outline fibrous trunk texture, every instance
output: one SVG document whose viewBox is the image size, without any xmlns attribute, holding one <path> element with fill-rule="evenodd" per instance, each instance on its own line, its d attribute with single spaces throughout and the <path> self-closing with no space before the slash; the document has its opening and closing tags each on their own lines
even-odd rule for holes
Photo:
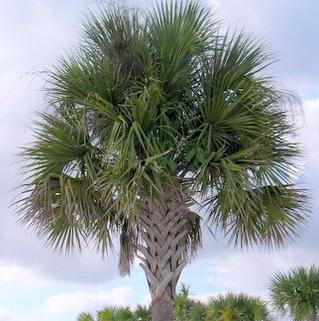
<svg viewBox="0 0 319 321">
<path fill-rule="evenodd" d="M 152 302 L 152 321 L 162 321 L 166 320 L 171 321 L 173 320 L 173 309 L 174 301 L 172 297 L 169 297 L 165 292 L 162 297 L 158 298 L 155 302 Z"/>
<path fill-rule="evenodd" d="M 152 321 L 171 321 L 173 317 L 173 305 L 176 292 L 176 286 L 181 273 L 187 262 L 187 236 L 188 232 L 186 215 L 189 210 L 183 203 L 183 198 L 177 193 L 171 193 L 164 201 L 154 200 L 148 200 L 146 205 L 140 216 L 140 234 L 142 240 L 138 246 L 138 256 L 142 262 L 140 264 L 146 275 L 152 299 Z"/>
</svg>

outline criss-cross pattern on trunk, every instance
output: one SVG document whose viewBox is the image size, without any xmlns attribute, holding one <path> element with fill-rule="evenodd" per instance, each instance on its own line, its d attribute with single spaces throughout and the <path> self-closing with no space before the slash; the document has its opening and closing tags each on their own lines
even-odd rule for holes
<svg viewBox="0 0 319 321">
<path fill-rule="evenodd" d="M 151 200 L 146 204 L 145 209 L 139 219 L 141 240 L 137 247 L 138 253 L 138 257 L 141 261 L 140 265 L 143 269 L 147 278 L 152 300 L 153 320 L 163 320 L 162 316 L 158 318 L 158 314 L 164 314 L 171 317 L 173 310 L 173 303 L 176 290 L 176 286 L 181 273 L 187 262 L 187 235 L 189 232 L 187 226 L 187 221 L 186 216 L 189 211 L 186 205 L 168 198 L 165 201 Z"/>
</svg>

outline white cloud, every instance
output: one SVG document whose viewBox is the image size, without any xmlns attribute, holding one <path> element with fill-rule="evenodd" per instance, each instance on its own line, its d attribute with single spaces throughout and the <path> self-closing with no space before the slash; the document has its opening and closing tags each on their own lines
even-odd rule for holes
<svg viewBox="0 0 319 321">
<path fill-rule="evenodd" d="M 213 8 L 213 10 L 217 10 L 220 6 L 221 5 L 221 1 L 219 0 L 211 0 L 210 2 Z"/>
<path fill-rule="evenodd" d="M 245 0 L 228 0 L 226 1 L 220 1 L 216 11 L 217 18 L 222 20 L 226 29 L 229 25 L 240 30 L 243 26 L 247 32 L 251 32 L 262 39 L 266 40 L 267 46 L 271 52 L 274 52 L 280 61 L 271 67 L 280 82 L 282 82 L 291 89 L 298 90 L 303 96 L 312 91 L 319 93 L 319 62 L 316 58 L 319 54 L 319 42 L 313 40 L 317 38 L 317 32 L 319 28 L 318 12 L 319 8 L 319 2 L 316 0 L 306 0 L 307 5 L 302 1 L 280 0 L 282 1 L 271 0 L 267 1 Z M 217 0 L 207 0 L 213 7 Z"/>
<path fill-rule="evenodd" d="M 121 305 L 128 306 L 133 294 L 133 290 L 129 287 L 117 287 L 107 291 L 84 292 L 62 293 L 54 296 L 48 299 L 45 303 L 43 310 L 44 313 L 49 314 L 60 314 L 62 315 L 66 313 L 79 313 L 84 311 L 88 311 L 93 312 L 104 307 L 108 305 L 116 306 Z"/>
<path fill-rule="evenodd" d="M 307 164 L 313 169 L 313 173 L 317 173 L 316 169 L 319 159 L 319 151 L 318 147 L 319 137 L 319 99 L 309 99 L 304 101 L 304 122 L 302 132 L 302 141 L 305 149 Z"/>
<path fill-rule="evenodd" d="M 267 297 L 269 283 L 273 275 L 280 271 L 285 271 L 290 268 L 299 265 L 309 266 L 317 262 L 318 258 L 317 250 L 307 250 L 303 248 L 292 247 L 275 252 L 266 252 L 256 251 L 250 252 L 236 251 L 226 255 L 222 255 L 207 262 L 210 266 L 207 270 L 212 276 L 207 278 L 207 283 L 212 286 L 217 286 L 225 291 L 240 292 L 244 292 L 253 295 L 258 295 L 263 297 Z"/>
<path fill-rule="evenodd" d="M 0 307 L 0 321 L 28 321 L 24 318 L 21 318 L 21 317 L 11 312 L 7 309 L 2 307 Z"/>
<path fill-rule="evenodd" d="M 216 293 L 218 292 L 212 292 L 204 294 L 190 295 L 190 298 L 196 301 L 198 301 L 202 303 L 207 304 L 212 297 L 216 297 L 217 295 L 221 294 L 220 292 Z"/>
<path fill-rule="evenodd" d="M 20 287 L 24 287 L 33 288 L 48 285 L 50 280 L 42 277 L 33 269 L 25 267 L 12 263 L 0 262 L 0 286 Z"/>
<path fill-rule="evenodd" d="M 149 294 L 147 295 L 141 300 L 140 304 L 143 306 L 147 306 L 151 304 L 151 295 Z"/>
</svg>

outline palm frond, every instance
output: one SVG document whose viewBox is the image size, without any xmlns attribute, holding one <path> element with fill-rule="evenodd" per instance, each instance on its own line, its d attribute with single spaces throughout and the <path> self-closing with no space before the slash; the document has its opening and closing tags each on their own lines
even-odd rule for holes
<svg viewBox="0 0 319 321">
<path fill-rule="evenodd" d="M 284 315 L 289 316 L 296 321 L 301 321 L 315 319 L 318 317 L 319 298 L 319 271 L 317 266 L 313 265 L 308 269 L 304 267 L 297 267 L 292 269 L 287 273 L 276 273 L 271 282 L 270 289 L 271 302 L 273 306 Z"/>
</svg>

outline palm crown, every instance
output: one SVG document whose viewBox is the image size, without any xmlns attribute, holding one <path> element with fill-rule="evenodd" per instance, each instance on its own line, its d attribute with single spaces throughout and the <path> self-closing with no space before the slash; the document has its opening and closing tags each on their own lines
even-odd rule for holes
<svg viewBox="0 0 319 321">
<path fill-rule="evenodd" d="M 272 305 L 280 311 L 283 315 L 290 316 L 296 321 L 314 321 L 318 319 L 319 313 L 319 270 L 317 266 L 313 265 L 309 269 L 302 267 L 294 268 L 287 273 L 277 273 L 273 278 L 270 287 L 270 292 Z"/>
<path fill-rule="evenodd" d="M 158 242 L 159 236 L 151 237 L 150 204 L 172 208 L 171 204 L 175 204 L 176 219 L 166 220 L 170 210 L 163 211 L 157 227 L 173 222 L 171 227 L 161 233 L 163 239 L 172 234 L 172 225 L 182 226 L 186 232 L 175 240 L 171 248 L 173 252 L 183 239 L 183 251 L 176 264 L 193 253 L 200 244 L 202 213 L 207 213 L 207 221 L 224 232 L 234 243 L 242 245 L 263 244 L 276 247 L 295 234 L 297 226 L 304 220 L 305 193 L 295 185 L 295 158 L 300 155 L 298 146 L 291 138 L 294 131 L 287 107 L 294 100 L 292 95 L 275 87 L 272 79 L 262 72 L 272 61 L 261 44 L 253 38 L 242 33 L 221 35 L 220 26 L 209 11 L 195 2 L 179 2 L 161 3 L 146 15 L 124 8 L 113 10 L 103 8 L 98 16 L 91 16 L 84 24 L 84 34 L 78 49 L 58 63 L 48 74 L 49 109 L 37 118 L 34 143 L 24 150 L 26 181 L 18 209 L 22 222 L 32 226 L 54 246 L 68 249 L 82 245 L 82 241 L 94 240 L 101 251 L 106 251 L 118 235 L 121 245 L 120 268 L 123 273 L 127 273 L 137 251 L 137 246 L 141 239 L 150 247 L 151 239 Z M 141 218 L 144 228 L 138 226 Z M 144 247 L 143 257 L 148 257 Z"/>
<path fill-rule="evenodd" d="M 260 299 L 256 297 L 249 296 L 242 294 L 236 295 L 232 293 L 223 296 L 221 295 L 216 298 L 211 300 L 209 306 L 207 316 L 207 321 L 211 321 L 215 320 L 222 321 L 270 321 L 271 319 L 270 313 L 267 307 L 267 304 Z"/>
</svg>

